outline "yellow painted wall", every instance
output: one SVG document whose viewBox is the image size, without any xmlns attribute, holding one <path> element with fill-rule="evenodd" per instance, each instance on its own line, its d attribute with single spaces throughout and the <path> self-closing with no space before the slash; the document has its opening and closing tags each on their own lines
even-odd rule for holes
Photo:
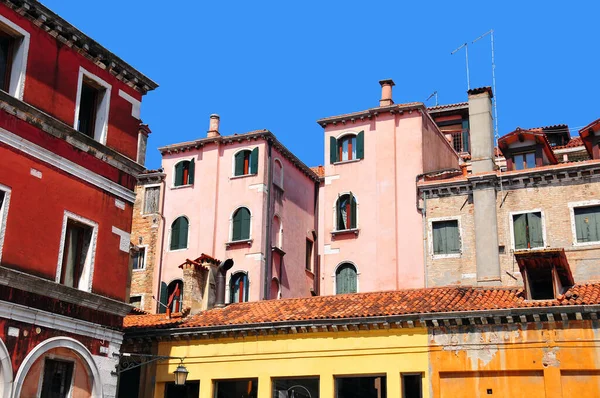
<svg viewBox="0 0 600 398">
<path fill-rule="evenodd" d="M 271 336 L 256 336 L 234 339 L 216 339 L 164 342 L 159 344 L 159 355 L 185 357 L 185 365 L 189 371 L 188 380 L 200 380 L 200 398 L 213 398 L 213 380 L 241 378 L 258 378 L 258 398 L 271 398 L 271 378 L 282 377 L 320 376 L 320 398 L 334 398 L 334 375 L 385 375 L 387 379 L 387 396 L 391 398 L 401 397 L 401 373 L 423 373 L 424 397 L 429 397 L 428 352 L 428 335 L 426 329 L 402 329 L 294 334 Z M 163 398 L 165 382 L 173 381 L 173 373 L 179 361 L 157 364 L 155 398 Z"/>
<path fill-rule="evenodd" d="M 435 397 L 513 397 L 543 398 L 574 397 L 600 397 L 600 351 L 597 321 L 569 321 L 567 326 L 561 322 L 550 324 L 507 325 L 470 327 L 432 330 L 430 336 L 431 386 Z"/>
</svg>

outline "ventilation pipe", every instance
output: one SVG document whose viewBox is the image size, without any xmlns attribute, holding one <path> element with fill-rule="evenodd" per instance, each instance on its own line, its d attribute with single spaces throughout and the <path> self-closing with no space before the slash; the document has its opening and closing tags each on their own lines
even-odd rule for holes
<svg viewBox="0 0 600 398">
<path fill-rule="evenodd" d="M 225 297 L 226 275 L 227 271 L 233 267 L 234 263 L 233 259 L 227 259 L 222 263 L 218 266 L 216 274 L 216 297 L 215 308 L 221 308 L 225 306 Z"/>
</svg>

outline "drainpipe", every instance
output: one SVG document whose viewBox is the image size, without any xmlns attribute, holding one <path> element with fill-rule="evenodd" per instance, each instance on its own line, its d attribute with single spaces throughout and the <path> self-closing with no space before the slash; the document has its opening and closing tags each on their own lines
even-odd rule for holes
<svg viewBox="0 0 600 398">
<path fill-rule="evenodd" d="M 269 298 L 272 267 L 271 263 L 272 259 L 272 244 L 271 240 L 272 218 L 272 206 L 271 202 L 272 180 L 272 139 L 267 139 L 268 148 L 267 155 L 267 195 L 266 224 L 266 228 L 265 235 L 266 233 L 265 246 L 265 265 L 263 293 L 263 299 L 268 300 Z"/>
<path fill-rule="evenodd" d="M 227 271 L 233 267 L 234 263 L 233 259 L 228 259 L 219 265 L 216 271 L 216 297 L 215 308 L 221 308 L 225 307 L 225 297 L 226 275 Z"/>
<path fill-rule="evenodd" d="M 314 227 L 315 234 L 313 237 L 313 271 L 314 279 L 313 288 L 316 296 L 320 296 L 320 265 L 318 260 L 319 258 L 319 237 L 318 233 L 319 229 L 318 219 L 319 215 L 319 201 L 320 179 L 315 183 L 314 202 Z"/>
<path fill-rule="evenodd" d="M 427 288 L 428 286 L 428 282 L 427 251 L 427 219 L 426 221 L 427 213 L 426 202 L 427 200 L 425 191 L 423 194 L 423 201 L 422 218 L 423 240 L 423 253 L 424 275 L 424 287 Z"/>
<path fill-rule="evenodd" d="M 166 223 L 164 215 L 164 211 L 166 191 L 166 174 L 161 183 L 161 206 L 160 215 L 162 227 L 162 230 L 160 234 L 160 240 L 157 248 L 160 254 L 160 259 L 158 263 L 153 265 L 156 267 L 158 265 L 158 289 L 157 294 L 158 298 L 156 306 L 156 313 L 160 313 L 160 304 L 162 281 L 163 255 L 164 239 L 165 235 Z"/>
</svg>

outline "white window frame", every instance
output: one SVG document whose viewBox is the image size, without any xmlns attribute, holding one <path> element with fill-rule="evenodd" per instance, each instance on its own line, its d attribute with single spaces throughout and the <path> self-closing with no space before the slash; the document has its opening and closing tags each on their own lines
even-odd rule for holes
<svg viewBox="0 0 600 398">
<path fill-rule="evenodd" d="M 360 272 L 358 267 L 354 262 L 350 261 L 343 261 L 339 263 L 338 263 L 336 267 L 334 268 L 332 276 L 333 282 L 333 289 L 332 294 L 334 295 L 338 295 L 337 292 L 336 279 L 337 271 L 341 266 L 346 264 L 350 264 L 354 266 L 356 271 L 356 277 L 357 289 L 356 293 L 360 293 L 360 279 L 359 277 L 361 273 Z"/>
<path fill-rule="evenodd" d="M 92 233 L 90 245 L 90 260 L 87 277 L 88 279 L 88 283 L 84 290 L 81 285 L 76 289 L 84 291 L 91 292 L 92 290 L 96 249 L 98 232 L 98 223 L 71 212 L 65 210 L 63 220 L 60 243 L 58 259 L 55 282 L 59 284 L 61 279 L 63 259 L 67 225 L 69 219 L 73 220 L 86 225 L 92 228 Z"/>
<path fill-rule="evenodd" d="M 133 294 L 135 295 L 130 295 L 130 300 L 131 302 L 131 298 L 140 297 L 140 305 L 139 310 L 145 311 L 144 310 L 144 294 Z M 132 305 L 130 301 L 128 304 L 131 305 Z"/>
<path fill-rule="evenodd" d="M 577 242 L 577 235 L 574 210 L 577 208 L 582 208 L 600 206 L 600 200 L 587 200 L 589 201 L 569 202 L 568 206 L 570 214 L 570 219 L 572 231 L 572 238 L 573 246 L 576 247 L 587 246 L 600 245 L 600 241 L 588 242 Z"/>
<path fill-rule="evenodd" d="M 179 186 L 175 186 L 176 172 L 176 166 L 180 163 L 186 161 L 190 162 L 191 163 L 193 159 L 196 163 L 196 159 L 195 155 L 190 157 L 182 158 L 172 165 L 171 189 L 179 189 L 193 186 L 193 184 L 184 184 Z M 194 174 L 196 173 L 195 166 L 194 168 Z M 189 174 L 188 176 L 188 182 L 189 180 Z M 195 179 L 195 174 L 194 176 L 194 181 Z"/>
<path fill-rule="evenodd" d="M 540 208 L 535 208 L 535 209 L 520 211 L 510 212 L 508 216 L 509 218 L 509 223 L 511 244 L 511 248 L 513 252 L 521 252 L 542 249 L 549 246 L 547 240 L 546 231 L 545 212 Z M 522 214 L 531 213 L 535 213 L 538 212 L 541 214 L 542 229 L 543 237 L 543 246 L 539 247 L 535 247 L 522 249 L 515 249 L 514 232 L 514 221 L 513 216 Z"/>
<path fill-rule="evenodd" d="M 337 206 L 339 198 L 345 195 L 349 195 L 350 191 L 342 192 L 337 195 L 334 201 L 333 208 L 333 232 L 357 231 L 360 229 L 360 205 L 356 195 L 352 193 L 354 198 L 356 202 L 356 227 L 348 229 L 340 230 L 337 229 Z"/>
<path fill-rule="evenodd" d="M 8 94 L 23 101 L 28 56 L 30 39 L 30 33 L 13 22 L 0 14 L 0 25 L 9 35 L 14 36 L 15 40 L 20 40 L 20 43 L 15 43 L 15 50 L 13 53 L 13 58 L 11 68 L 9 90 Z"/>
<path fill-rule="evenodd" d="M 249 169 L 248 167 L 249 172 L 248 174 L 244 174 L 237 176 L 235 174 L 235 159 L 237 154 L 242 151 L 249 151 L 251 154 L 254 149 L 258 147 L 259 146 L 255 146 L 253 147 L 246 147 L 237 149 L 232 155 L 231 160 L 232 167 L 231 172 L 231 179 L 247 177 L 248 176 L 254 176 L 258 175 L 258 169 L 256 174 L 253 174 L 251 168 L 251 164 L 249 164 Z M 259 152 L 260 154 L 260 150 L 259 148 Z"/>
<path fill-rule="evenodd" d="M 148 188 L 152 188 L 159 187 L 159 201 L 158 205 L 159 209 L 160 209 L 160 205 L 162 192 L 160 192 L 160 188 L 162 184 L 150 184 L 148 185 L 144 185 L 144 190 L 142 200 L 142 205 L 140 211 L 140 215 L 147 217 L 148 216 L 153 216 L 157 214 L 160 214 L 160 210 L 157 213 L 144 213 L 146 198 L 146 189 Z"/>
<path fill-rule="evenodd" d="M 189 249 L 190 235 L 191 225 L 190 220 L 188 216 L 184 214 L 182 214 L 173 218 L 173 219 L 169 224 L 169 229 L 168 233 L 167 250 L 169 252 L 179 252 L 184 251 Z M 170 247 L 172 231 L 172 226 L 175 221 L 181 217 L 183 217 L 187 219 L 188 223 L 188 231 L 187 238 L 186 247 L 181 249 L 171 250 Z"/>
<path fill-rule="evenodd" d="M 250 208 L 250 206 L 246 205 L 240 205 L 235 208 L 231 213 L 229 219 L 229 235 L 228 242 L 230 243 L 250 241 L 252 240 L 253 217 L 253 214 Z M 250 213 L 250 218 L 249 237 L 250 238 L 241 240 L 233 241 L 233 217 L 236 212 L 236 211 L 241 208 L 246 208 Z"/>
<path fill-rule="evenodd" d="M 428 220 L 428 245 L 430 256 L 434 259 L 456 258 L 460 258 L 463 254 L 463 233 L 461 220 L 461 216 L 450 216 L 444 217 L 432 218 Z M 433 223 L 436 222 L 452 221 L 457 219 L 458 223 L 460 253 L 444 254 L 434 254 L 433 241 Z"/>
<path fill-rule="evenodd" d="M 11 193 L 11 189 L 7 186 L 0 184 L 0 191 L 4 192 L 5 196 L 1 207 L 0 208 L 0 263 L 1 263 L 3 248 L 4 240 L 6 232 L 7 220 L 8 213 L 10 202 Z"/>
<path fill-rule="evenodd" d="M 84 77 L 93 81 L 105 89 L 104 95 L 96 111 L 96 119 L 94 129 L 94 137 L 93 139 L 105 145 L 107 140 L 107 139 L 111 92 L 112 86 L 101 78 L 88 71 L 82 67 L 80 67 L 79 72 L 77 90 L 75 113 L 73 127 L 76 131 L 77 128 L 80 106 L 82 86 Z"/>
<path fill-rule="evenodd" d="M 342 138 L 349 135 L 353 135 L 357 141 L 358 132 L 352 131 L 345 131 L 335 136 L 336 142 L 336 146 L 338 145 L 338 141 Z M 364 159 L 353 158 L 355 159 L 343 160 L 339 160 L 334 163 L 334 165 L 339 164 L 349 163 L 356 162 L 363 160 Z M 337 153 L 336 156 L 337 158 Z"/>
<path fill-rule="evenodd" d="M 136 269 L 132 269 L 133 272 L 144 271 L 146 270 L 147 266 L 148 247 L 150 246 L 146 245 L 137 245 L 135 246 L 139 249 L 143 248 L 144 250 L 144 267 L 142 268 Z"/>
<path fill-rule="evenodd" d="M 250 287 L 251 283 L 250 281 L 249 272 L 244 270 L 239 270 L 234 272 L 230 275 L 226 288 L 226 299 L 225 297 L 226 304 L 231 304 L 231 282 L 236 275 L 241 274 L 245 274 L 246 276 L 248 287 L 248 302 L 250 302 Z"/>
</svg>

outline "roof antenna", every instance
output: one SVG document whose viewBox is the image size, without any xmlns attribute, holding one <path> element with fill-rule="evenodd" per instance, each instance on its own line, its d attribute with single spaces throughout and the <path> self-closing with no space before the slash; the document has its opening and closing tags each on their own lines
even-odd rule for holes
<svg viewBox="0 0 600 398">
<path fill-rule="evenodd" d="M 467 85 L 469 91 L 470 89 L 470 76 L 469 71 L 468 52 L 468 45 L 465 41 L 465 43 L 458 47 L 458 48 L 451 52 L 451 55 L 453 55 L 464 47 L 465 48 L 466 56 L 466 65 Z"/>
<path fill-rule="evenodd" d="M 439 92 L 435 91 L 424 101 L 426 102 L 431 99 L 431 98 L 435 96 L 435 106 L 438 106 L 438 93 Z"/>
<path fill-rule="evenodd" d="M 496 145 L 499 138 L 498 124 L 497 105 L 496 79 L 495 76 L 495 63 L 494 40 L 494 30 L 492 29 L 475 39 L 472 43 L 474 43 L 488 35 L 490 35 L 491 41 L 491 55 L 492 77 L 493 101 L 494 113 L 495 127 L 495 131 Z"/>
</svg>

